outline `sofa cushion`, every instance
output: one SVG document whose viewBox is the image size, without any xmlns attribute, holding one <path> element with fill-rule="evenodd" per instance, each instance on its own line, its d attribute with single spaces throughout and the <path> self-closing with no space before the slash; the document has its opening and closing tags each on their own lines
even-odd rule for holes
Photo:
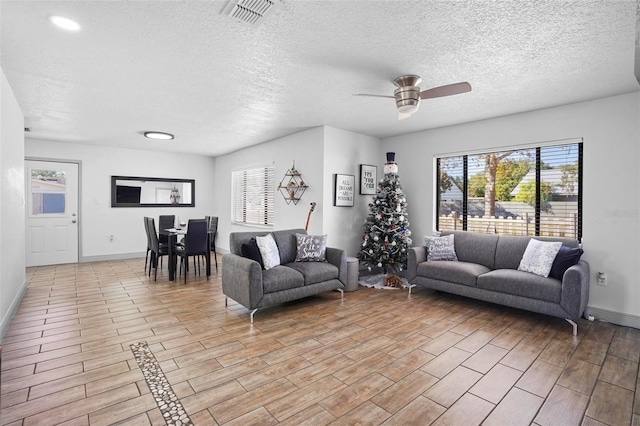
<svg viewBox="0 0 640 426">
<path fill-rule="evenodd" d="M 292 262 L 284 265 L 295 270 L 304 276 L 304 285 L 308 285 L 339 278 L 339 271 L 338 267 L 330 263 L 322 262 Z"/>
<path fill-rule="evenodd" d="M 427 261 L 419 264 L 417 268 L 417 275 L 422 277 L 472 286 L 475 286 L 477 277 L 490 271 L 486 266 L 473 263 L 464 262 L 436 261 Z"/>
<path fill-rule="evenodd" d="M 544 242 L 532 238 L 529 242 L 517 270 L 533 273 L 542 277 L 548 277 L 555 258 L 562 244 L 561 242 Z"/>
<path fill-rule="evenodd" d="M 495 255 L 496 247 L 498 240 L 498 235 L 494 234 L 484 234 L 472 232 L 460 231 L 443 231 L 441 235 L 446 235 L 455 234 L 455 249 L 457 257 L 459 261 L 479 264 L 485 266 L 490 269 L 494 269 Z"/>
<path fill-rule="evenodd" d="M 304 286 L 304 276 L 299 272 L 286 266 L 280 265 L 262 272 L 263 288 L 264 293 L 271 293 Z"/>
<path fill-rule="evenodd" d="M 430 261 L 440 260 L 445 261 L 458 261 L 455 251 L 454 240 L 454 234 L 445 236 L 426 236 L 425 240 L 427 251 L 427 260 Z"/>
<path fill-rule="evenodd" d="M 493 291 L 546 301 L 556 303 L 560 303 L 561 291 L 561 282 L 553 278 L 546 278 L 527 272 L 510 269 L 499 269 L 480 275 L 477 280 L 477 287 Z"/>
<path fill-rule="evenodd" d="M 296 257 L 297 245 L 296 234 L 307 234 L 303 229 L 296 229 L 294 230 L 289 230 L 273 231 L 272 233 L 278 247 L 280 258 L 280 264 L 287 264 L 294 261 Z"/>
<path fill-rule="evenodd" d="M 497 244 L 496 250 L 495 269 L 518 269 L 520 263 L 529 241 L 532 238 L 528 236 L 501 236 Z"/>
</svg>

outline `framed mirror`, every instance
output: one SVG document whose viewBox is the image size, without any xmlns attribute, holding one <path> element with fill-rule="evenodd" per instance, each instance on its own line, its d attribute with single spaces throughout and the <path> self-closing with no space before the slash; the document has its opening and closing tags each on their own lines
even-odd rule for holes
<svg viewBox="0 0 640 426">
<path fill-rule="evenodd" d="M 179 179 L 144 177 L 118 176 L 111 176 L 111 207 L 195 207 L 195 180 L 191 179 Z"/>
</svg>

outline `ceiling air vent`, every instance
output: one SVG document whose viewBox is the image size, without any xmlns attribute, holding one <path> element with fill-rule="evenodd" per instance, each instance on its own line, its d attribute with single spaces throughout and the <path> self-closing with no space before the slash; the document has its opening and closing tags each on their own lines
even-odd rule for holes
<svg viewBox="0 0 640 426">
<path fill-rule="evenodd" d="M 277 0 L 230 0 L 228 4 L 225 7 L 222 13 L 244 23 L 254 26 L 258 26 L 266 15 L 272 12 L 277 7 Z"/>
</svg>

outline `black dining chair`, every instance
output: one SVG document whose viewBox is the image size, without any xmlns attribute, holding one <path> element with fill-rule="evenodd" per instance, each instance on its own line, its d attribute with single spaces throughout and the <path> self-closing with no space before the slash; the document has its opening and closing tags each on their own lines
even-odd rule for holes
<svg viewBox="0 0 640 426">
<path fill-rule="evenodd" d="M 164 229 L 170 229 L 175 227 L 175 215 L 159 215 L 159 230 L 161 231 L 159 237 L 159 242 L 163 244 L 168 244 L 168 235 L 164 233 Z"/>
<path fill-rule="evenodd" d="M 157 282 L 158 259 L 164 256 L 168 256 L 169 252 L 168 244 L 161 244 L 159 241 L 155 226 L 155 222 L 154 218 L 147 218 L 147 224 L 150 241 L 151 263 L 149 269 L 149 277 L 151 274 L 151 270 L 152 266 L 155 270 L 154 278 Z"/>
<path fill-rule="evenodd" d="M 208 228 L 211 240 L 210 248 L 213 252 L 215 265 L 216 269 L 216 272 L 218 272 L 218 267 L 216 247 L 216 240 L 218 225 L 218 217 L 214 216 L 206 216 L 205 218 L 208 223 Z"/>
<path fill-rule="evenodd" d="M 147 248 L 145 258 L 145 266 L 144 270 L 146 274 L 148 261 L 151 249 L 151 240 L 149 230 L 148 221 L 148 217 L 143 217 L 145 233 L 147 240 Z"/>
<path fill-rule="evenodd" d="M 186 284 L 188 269 L 188 258 L 193 255 L 194 259 L 194 276 L 196 272 L 196 257 L 198 274 L 200 274 L 200 255 L 206 256 L 209 249 L 207 242 L 208 222 L 204 219 L 191 219 L 188 221 L 187 230 L 183 246 L 178 245 L 176 248 L 177 255 L 181 257 L 180 274 L 182 273 L 183 264 L 184 264 L 185 276 L 185 282 Z"/>
</svg>

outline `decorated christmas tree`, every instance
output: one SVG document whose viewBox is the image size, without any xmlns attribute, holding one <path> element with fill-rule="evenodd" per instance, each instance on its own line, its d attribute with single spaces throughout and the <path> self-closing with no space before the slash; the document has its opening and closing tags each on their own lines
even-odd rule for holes
<svg viewBox="0 0 640 426">
<path fill-rule="evenodd" d="M 384 167 L 384 178 L 377 184 L 377 192 L 369 206 L 369 214 L 365 220 L 364 227 L 364 234 L 358 257 L 363 265 L 369 269 L 376 268 L 383 268 L 384 272 L 388 277 L 394 275 L 406 269 L 407 259 L 407 252 L 411 244 L 406 198 L 403 192 L 398 173 L 398 167 L 395 161 L 395 153 L 389 152 L 387 156 L 387 162 Z"/>
</svg>

